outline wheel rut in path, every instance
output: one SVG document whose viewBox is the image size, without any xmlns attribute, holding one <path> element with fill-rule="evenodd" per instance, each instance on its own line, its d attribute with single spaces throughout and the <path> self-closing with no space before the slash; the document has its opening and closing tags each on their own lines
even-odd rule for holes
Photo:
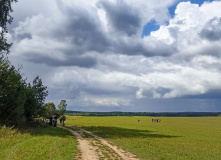
<svg viewBox="0 0 221 160">
<path fill-rule="evenodd" d="M 77 138 L 78 144 L 78 148 L 79 152 L 76 158 L 76 159 L 80 160 L 101 160 L 99 159 L 106 160 L 139 160 L 136 156 L 129 152 L 125 151 L 124 150 L 96 135 L 90 132 L 80 128 L 76 127 L 69 127 L 57 126 L 59 127 L 69 131 Z"/>
</svg>

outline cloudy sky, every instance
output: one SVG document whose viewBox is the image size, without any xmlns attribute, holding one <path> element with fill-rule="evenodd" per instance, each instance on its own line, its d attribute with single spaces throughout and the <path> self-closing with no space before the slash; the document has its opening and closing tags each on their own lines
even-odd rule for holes
<svg viewBox="0 0 221 160">
<path fill-rule="evenodd" d="M 28 82 L 32 81 L 36 75 L 40 76 L 44 84 L 48 87 L 49 93 L 46 102 L 53 101 L 57 106 L 61 99 L 67 100 L 67 110 L 88 111 L 134 111 L 157 112 L 200 111 L 221 111 L 221 8 L 221 1 L 212 1 L 194 0 L 190 1 L 170 0 L 46 0 L 21 0 L 13 5 L 13 13 L 14 21 L 9 27 L 8 40 L 14 43 L 10 54 L 10 59 L 15 66 L 23 65 L 22 71 Z"/>
</svg>

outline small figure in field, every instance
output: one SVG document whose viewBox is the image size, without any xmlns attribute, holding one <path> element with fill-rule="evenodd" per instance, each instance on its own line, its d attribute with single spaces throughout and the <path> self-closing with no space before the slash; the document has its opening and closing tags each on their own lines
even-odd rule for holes
<svg viewBox="0 0 221 160">
<path fill-rule="evenodd" d="M 62 119 L 63 123 L 63 126 L 65 126 L 64 122 L 66 119 L 66 117 L 64 115 Z"/>
<path fill-rule="evenodd" d="M 153 118 L 152 121 L 153 123 Z"/>
<path fill-rule="evenodd" d="M 159 124 L 161 121 L 161 119 L 159 119 Z"/>
<path fill-rule="evenodd" d="M 157 122 L 158 124 L 158 120 L 157 118 Z"/>
<path fill-rule="evenodd" d="M 141 120 L 138 120 L 138 124 L 140 121 Z"/>
<path fill-rule="evenodd" d="M 63 116 L 60 116 L 60 124 L 62 124 L 63 118 Z"/>
</svg>

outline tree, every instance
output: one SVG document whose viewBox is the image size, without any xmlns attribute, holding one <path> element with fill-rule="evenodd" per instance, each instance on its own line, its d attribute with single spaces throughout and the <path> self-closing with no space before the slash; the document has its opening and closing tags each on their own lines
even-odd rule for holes
<svg viewBox="0 0 221 160">
<path fill-rule="evenodd" d="M 11 65 L 9 61 L 4 59 L 0 58 L 0 117 L 6 121 L 10 121 L 23 122 L 25 121 L 24 110 L 25 97 L 26 91 L 25 93 L 26 85 L 24 80 L 23 80 L 19 70 L 16 70 L 14 66 Z"/>
<path fill-rule="evenodd" d="M 47 87 L 43 86 L 41 80 L 38 75 L 33 81 L 33 86 L 29 83 L 27 84 L 25 80 L 22 78 L 22 74 L 20 73 L 20 69 L 16 69 L 10 62 L 7 58 L 8 53 L 10 48 L 12 44 L 7 43 L 7 39 L 6 39 L 5 35 L 8 31 L 6 25 L 11 23 L 13 19 L 10 15 L 10 12 L 12 12 L 11 4 L 14 2 L 17 2 L 17 0 L 0 0 L 0 118 L 0 125 L 8 123 L 12 125 L 15 124 L 23 124 L 27 122 L 31 121 L 40 114 L 46 97 L 48 94 Z"/>
<path fill-rule="evenodd" d="M 42 112 L 42 116 L 46 118 L 50 118 L 52 115 L 56 115 L 57 114 L 55 104 L 53 102 L 50 102 L 46 103 L 43 107 Z"/>
<path fill-rule="evenodd" d="M 4 53 L 8 54 L 9 52 L 9 48 L 10 48 L 12 44 L 8 44 L 5 35 L 8 31 L 7 28 L 7 24 L 9 23 L 10 25 L 13 19 L 10 15 L 10 11 L 11 12 L 13 11 L 11 5 L 11 3 L 16 2 L 18 1 L 16 0 L 1 0 L 0 3 L 0 53 L 1 57 Z"/>
<path fill-rule="evenodd" d="M 66 105 L 66 100 L 61 100 L 59 105 L 58 106 L 59 113 L 60 115 L 64 115 L 64 112 L 65 114 L 67 103 Z"/>
<path fill-rule="evenodd" d="M 36 92 L 36 96 L 35 98 L 37 99 L 38 103 L 37 107 L 37 111 L 40 112 L 44 104 L 45 100 L 48 95 L 47 87 L 45 86 L 43 86 L 42 81 L 38 75 L 33 81 L 33 85 L 32 87 L 35 91 Z"/>
<path fill-rule="evenodd" d="M 26 98 L 24 106 L 25 113 L 24 114 L 26 118 L 27 121 L 32 121 L 34 117 L 35 117 L 39 114 L 38 109 L 38 102 L 36 98 L 36 92 L 32 87 L 30 83 L 29 82 L 26 86 L 26 93 L 25 98 Z"/>
</svg>

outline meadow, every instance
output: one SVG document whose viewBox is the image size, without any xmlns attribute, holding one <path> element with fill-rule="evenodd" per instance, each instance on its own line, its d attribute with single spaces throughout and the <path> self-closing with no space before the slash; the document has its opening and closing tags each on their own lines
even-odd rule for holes
<svg viewBox="0 0 221 160">
<path fill-rule="evenodd" d="M 81 127 L 98 135 L 110 141 L 128 151 L 136 155 L 142 159 L 167 160 L 171 159 L 184 160 L 188 159 L 195 160 L 221 159 L 220 151 L 221 145 L 221 117 L 160 117 L 161 121 L 160 123 L 152 122 L 152 118 L 156 117 L 91 117 L 71 116 L 67 116 L 66 126 L 74 126 Z M 137 122 L 140 120 L 140 123 Z"/>
<path fill-rule="evenodd" d="M 161 122 L 151 122 L 156 117 L 97 117 L 75 116 L 67 116 L 66 126 L 72 126 L 81 127 L 107 140 L 136 155 L 141 159 L 166 160 L 174 159 L 179 160 L 184 160 L 188 159 L 195 160 L 200 160 L 221 159 L 220 151 L 221 145 L 221 117 L 160 117 Z M 41 160 L 45 159 L 64 160 L 75 159 L 77 152 L 77 143 L 76 138 L 67 131 L 57 127 L 49 127 L 48 127 L 19 130 L 12 128 L 4 127 L 0 127 L 0 159 L 5 160 L 19 160 L 21 159 L 28 160 L 36 159 Z"/>
<path fill-rule="evenodd" d="M 2 126 L 4 127 L 0 127 L 0 159 L 3 160 L 36 160 L 34 159 L 41 160 L 49 159 L 58 160 L 73 160 L 77 153 L 77 147 L 76 149 L 77 143 L 75 137 L 70 134 L 71 133 L 60 128 L 50 127 L 36 128 L 28 129 L 24 129 L 20 130 Z"/>
</svg>

